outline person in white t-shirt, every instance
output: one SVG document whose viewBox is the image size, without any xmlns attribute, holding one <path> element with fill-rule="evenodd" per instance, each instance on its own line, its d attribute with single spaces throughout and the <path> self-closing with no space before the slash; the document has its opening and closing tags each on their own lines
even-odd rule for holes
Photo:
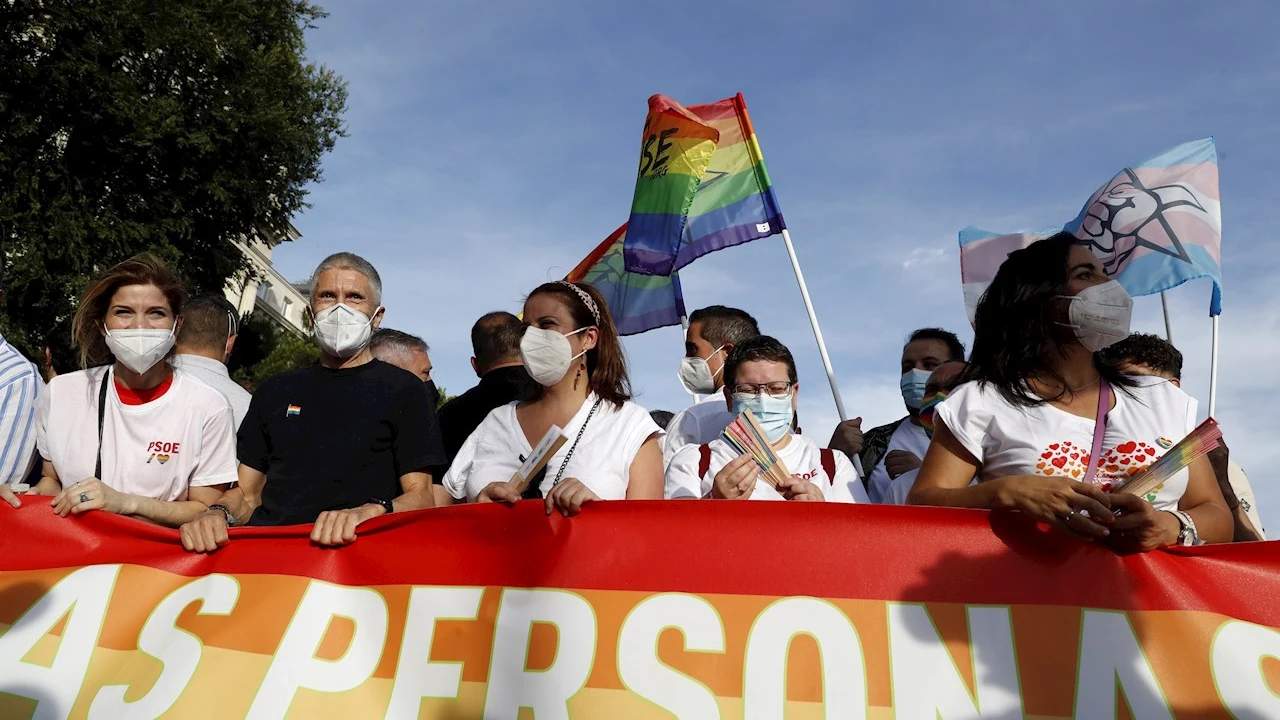
<svg viewBox="0 0 1280 720">
<path fill-rule="evenodd" d="M 1222 542 L 1231 540 L 1232 520 L 1207 460 L 1201 458 L 1144 497 L 1106 492 L 1114 483 L 1143 469 L 1195 427 L 1196 402 L 1167 380 L 1127 377 L 1097 352 L 1128 335 L 1132 300 L 1118 283 L 1108 278 L 1094 253 L 1065 232 L 1010 254 L 977 306 L 974 346 L 966 379 L 935 411 L 933 440 L 908 501 L 917 504 L 1018 510 L 1080 537 L 1105 541 L 1118 551 L 1139 552 L 1177 543 Z M 1098 410 L 1102 398 L 1108 398 L 1102 441 L 1094 478 L 1088 478 Z"/>
<path fill-rule="evenodd" d="M 520 348 L 523 365 L 540 387 L 533 399 L 496 408 L 468 438 L 452 462 L 442 484 L 455 501 L 516 503 L 523 496 L 508 482 L 552 426 L 562 428 L 567 442 L 552 455 L 543 472 L 533 478 L 525 498 L 543 497 L 548 514 L 556 509 L 566 516 L 578 514 L 584 503 L 597 500 L 662 499 L 662 457 L 658 441 L 663 433 L 646 410 L 630 400 L 630 389 L 621 342 L 602 295 L 589 284 L 560 281 L 541 285 L 527 297 L 522 318 L 527 327 Z"/>
<path fill-rule="evenodd" d="M 43 461 L 42 477 L 30 494 L 55 495 L 50 505 L 60 517 L 98 509 L 176 527 L 202 513 L 236 477 L 235 431 L 230 403 L 218 391 L 169 364 L 183 299 L 182 285 L 157 257 L 143 253 L 114 267 L 87 289 L 73 320 L 73 333 L 87 370 L 57 375 L 40 399 L 37 417 L 37 445 Z"/>
<path fill-rule="evenodd" d="M 1156 335 L 1136 333 L 1102 351 L 1104 355 L 1117 364 L 1124 374 L 1160 377 L 1181 388 L 1183 357 L 1181 352 L 1167 340 Z M 1252 491 L 1242 470 L 1230 460 L 1228 446 L 1224 442 L 1207 456 L 1234 521 L 1233 541 L 1242 542 L 1264 540 L 1261 521 L 1254 504 Z"/>
<path fill-rule="evenodd" d="M 667 468 L 665 496 L 670 499 L 729 499 L 868 502 L 865 490 L 848 458 L 793 432 L 799 386 L 794 357 L 783 344 L 770 336 L 760 336 L 739 342 L 725 363 L 723 400 L 734 418 L 748 408 L 758 421 L 779 458 L 792 474 L 788 482 L 776 489 L 764 481 L 752 456 L 738 453 L 721 438 L 699 445 L 687 445 L 677 453 Z"/>
<path fill-rule="evenodd" d="M 724 386 L 723 371 L 729 354 L 737 344 L 760 335 L 757 321 L 746 312 L 736 308 L 716 305 L 696 310 L 690 315 L 685 345 L 686 352 L 681 361 L 678 378 L 685 390 L 691 394 L 705 396 L 702 400 L 677 414 L 667 425 L 663 445 L 664 467 L 684 446 L 706 444 L 716 439 L 734 417 L 726 408 L 721 392 Z"/>
<path fill-rule="evenodd" d="M 965 347 L 955 334 L 939 328 L 923 328 L 912 332 L 903 348 L 900 360 L 899 387 L 908 415 L 890 424 L 876 427 L 863 434 L 860 417 L 839 423 L 828 445 L 850 457 L 857 455 L 866 475 L 864 482 L 871 502 L 885 503 L 890 484 L 897 478 L 919 468 L 930 441 L 919 420 L 919 411 L 927 379 L 933 371 L 948 361 L 964 361 Z"/>
<path fill-rule="evenodd" d="M 926 383 L 923 398 L 917 415 L 921 426 L 927 437 L 932 438 L 934 416 L 936 409 L 960 383 L 962 375 L 968 364 L 962 361 L 949 361 L 941 365 L 931 373 Z M 919 468 L 913 468 L 893 479 L 882 499 L 882 504 L 907 505 L 907 498 L 918 476 Z"/>
</svg>

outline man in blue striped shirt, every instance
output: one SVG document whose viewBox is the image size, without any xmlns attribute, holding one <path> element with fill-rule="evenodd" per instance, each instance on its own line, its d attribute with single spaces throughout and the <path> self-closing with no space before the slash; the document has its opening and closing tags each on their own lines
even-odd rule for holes
<svg viewBox="0 0 1280 720">
<path fill-rule="evenodd" d="M 35 422 L 38 395 L 44 385 L 35 365 L 27 359 L 0 336 L 0 484 L 11 484 L 25 481 L 33 465 L 36 439 Z M 0 296 L 3 296 L 3 266 L 0 264 Z"/>
<path fill-rule="evenodd" d="M 23 482 L 28 475 L 35 452 L 35 418 L 38 393 L 43 383 L 35 366 L 0 336 L 0 483 L 8 484 Z"/>
</svg>

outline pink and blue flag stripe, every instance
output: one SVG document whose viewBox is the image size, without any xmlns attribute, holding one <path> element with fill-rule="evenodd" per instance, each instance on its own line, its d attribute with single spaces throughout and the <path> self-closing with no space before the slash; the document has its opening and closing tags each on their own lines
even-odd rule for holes
<svg viewBox="0 0 1280 720">
<path fill-rule="evenodd" d="M 1059 228 L 1076 236 L 1099 257 L 1107 273 L 1121 283 L 1132 296 L 1142 296 L 1166 291 L 1193 279 L 1210 278 L 1213 283 L 1209 314 L 1218 315 L 1221 311 L 1221 215 L 1216 148 L 1212 137 L 1182 144 L 1135 166 L 1125 168 L 1094 193 L 1075 219 Z M 1002 235 L 969 227 L 959 233 L 962 280 L 967 308 L 971 321 L 979 299 L 1008 254 L 1060 229 Z"/>
</svg>

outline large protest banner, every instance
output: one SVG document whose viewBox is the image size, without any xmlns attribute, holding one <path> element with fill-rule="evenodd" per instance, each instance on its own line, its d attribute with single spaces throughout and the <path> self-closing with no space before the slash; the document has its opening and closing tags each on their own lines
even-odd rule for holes
<svg viewBox="0 0 1280 720">
<path fill-rule="evenodd" d="M 547 517 L 541 504 L 468 506 L 386 517 L 370 522 L 353 545 L 333 551 L 308 545 L 305 527 L 235 530 L 230 545 L 209 557 L 183 553 L 175 532 L 103 513 L 61 520 L 31 497 L 20 511 L 0 506 L 0 718 L 610 718 L 1149 718 L 1280 718 L 1280 542 L 1182 549 L 1123 557 L 1037 527 L 1019 516 L 942 509 L 737 502 L 592 503 L 577 518 Z"/>
</svg>

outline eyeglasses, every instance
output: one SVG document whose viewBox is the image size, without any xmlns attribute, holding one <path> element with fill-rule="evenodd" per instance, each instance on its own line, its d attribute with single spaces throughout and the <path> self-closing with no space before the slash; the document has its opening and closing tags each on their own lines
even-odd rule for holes
<svg viewBox="0 0 1280 720">
<path fill-rule="evenodd" d="M 733 393 L 745 395 L 757 395 L 761 393 L 765 393 L 773 397 L 784 397 L 788 395 L 794 383 L 787 381 L 776 381 L 767 383 L 738 383 L 733 386 Z"/>
</svg>

